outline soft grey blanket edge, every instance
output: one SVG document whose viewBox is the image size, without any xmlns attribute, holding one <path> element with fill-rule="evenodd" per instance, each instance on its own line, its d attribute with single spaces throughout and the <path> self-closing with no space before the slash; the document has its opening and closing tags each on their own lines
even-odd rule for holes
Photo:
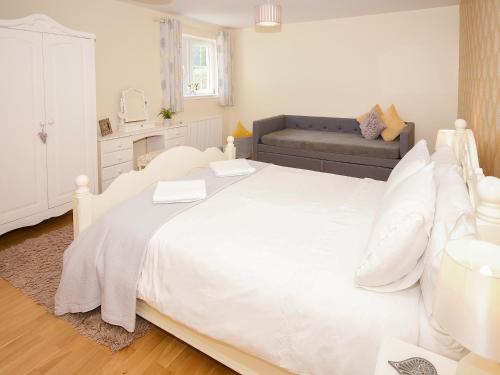
<svg viewBox="0 0 500 375">
<path fill-rule="evenodd" d="M 136 315 L 136 293 L 149 241 L 161 226 L 181 213 L 205 201 L 231 185 L 252 175 L 217 178 L 208 167 L 188 175 L 185 179 L 205 179 L 207 188 L 207 198 L 198 202 L 166 204 L 154 204 L 152 200 L 154 188 L 150 188 L 112 209 L 79 235 L 65 251 L 63 261 L 63 269 L 59 286 L 55 296 L 55 315 L 89 311 L 101 305 L 101 319 L 111 324 L 121 326 L 130 332 L 134 332 Z M 260 162 L 250 162 L 256 169 L 256 174 L 268 165 Z"/>
</svg>

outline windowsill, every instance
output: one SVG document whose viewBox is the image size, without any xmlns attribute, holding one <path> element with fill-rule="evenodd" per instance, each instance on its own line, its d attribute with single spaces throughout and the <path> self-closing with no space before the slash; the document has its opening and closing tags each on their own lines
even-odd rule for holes
<svg viewBox="0 0 500 375">
<path fill-rule="evenodd" d="M 185 96 L 184 95 L 183 100 L 189 101 L 194 100 L 213 99 L 217 99 L 219 95 L 215 94 L 208 94 L 206 95 L 201 95 Z"/>
</svg>

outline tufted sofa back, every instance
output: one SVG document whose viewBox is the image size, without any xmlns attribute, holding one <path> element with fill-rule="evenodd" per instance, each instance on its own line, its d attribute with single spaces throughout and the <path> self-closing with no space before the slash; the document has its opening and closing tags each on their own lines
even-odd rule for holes
<svg viewBox="0 0 500 375">
<path fill-rule="evenodd" d="M 302 116 L 290 115 L 285 115 L 285 127 L 289 128 L 335 132 L 352 133 L 360 134 L 359 124 L 356 119 L 323 117 Z"/>
</svg>

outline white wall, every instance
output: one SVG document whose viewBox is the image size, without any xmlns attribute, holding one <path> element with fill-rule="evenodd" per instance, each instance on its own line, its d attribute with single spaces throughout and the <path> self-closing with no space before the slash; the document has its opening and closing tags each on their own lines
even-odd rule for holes
<svg viewBox="0 0 500 375">
<path fill-rule="evenodd" d="M 117 127 L 120 93 L 124 88 L 133 87 L 144 90 L 148 98 L 151 118 L 155 118 L 161 107 L 159 24 L 153 20 L 166 15 L 143 7 L 115 0 L 1 0 L 0 5 L 0 18 L 5 19 L 22 17 L 35 13 L 46 14 L 67 27 L 96 34 L 96 59 L 97 105 L 98 118 L 110 117 L 113 127 Z M 198 99 L 185 102 L 185 111 L 176 116 L 176 120 L 204 118 L 224 114 L 223 108 L 219 107 L 215 99 Z M 220 27 L 181 18 L 184 32 L 194 35 L 214 38 Z"/>
<path fill-rule="evenodd" d="M 249 128 L 253 120 L 282 113 L 291 114 L 354 117 L 369 110 L 375 103 L 380 103 L 384 109 L 394 102 L 404 120 L 416 122 L 416 138 L 427 138 L 433 145 L 436 129 L 452 126 L 457 114 L 459 20 L 458 6 L 440 8 L 285 25 L 279 33 L 258 33 L 252 28 L 234 31 L 234 83 L 236 106 L 230 111 L 231 126 L 240 118 Z"/>
</svg>

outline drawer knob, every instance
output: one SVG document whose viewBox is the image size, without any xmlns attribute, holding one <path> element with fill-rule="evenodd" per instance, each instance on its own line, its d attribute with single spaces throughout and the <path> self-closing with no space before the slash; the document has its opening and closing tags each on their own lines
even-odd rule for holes
<svg viewBox="0 0 500 375">
<path fill-rule="evenodd" d="M 122 174 L 122 170 L 118 170 L 118 172 L 117 170 L 118 174 Z"/>
<path fill-rule="evenodd" d="M 118 144 L 117 147 L 120 148 L 122 147 L 122 144 Z"/>
</svg>

